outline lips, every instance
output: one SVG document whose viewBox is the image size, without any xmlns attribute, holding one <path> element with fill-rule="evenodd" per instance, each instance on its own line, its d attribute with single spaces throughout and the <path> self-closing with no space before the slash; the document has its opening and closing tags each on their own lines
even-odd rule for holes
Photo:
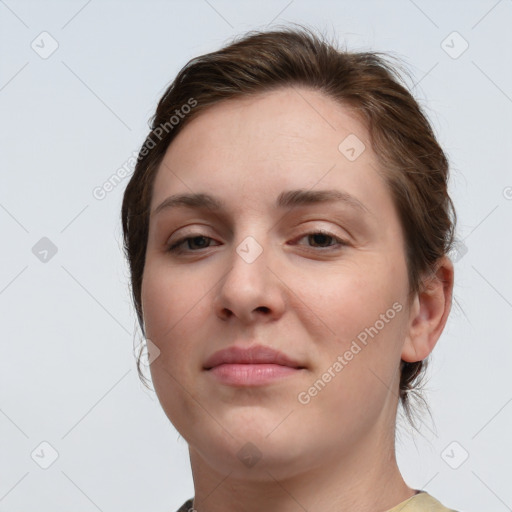
<svg viewBox="0 0 512 512">
<path fill-rule="evenodd" d="M 305 367 L 297 361 L 283 353 L 267 346 L 257 345 L 248 348 L 244 348 L 235 345 L 215 353 L 205 361 L 204 368 L 207 372 L 208 377 L 223 385 L 238 388 L 259 387 L 286 382 L 290 379 L 301 375 Z"/>
<path fill-rule="evenodd" d="M 209 370 L 218 366 L 228 364 L 236 365 L 240 364 L 255 365 L 260 364 L 265 365 L 273 364 L 298 369 L 302 369 L 305 367 L 297 361 L 283 353 L 270 347 L 261 345 L 256 345 L 246 348 L 234 346 L 216 352 L 205 361 L 204 365 L 204 369 Z"/>
</svg>

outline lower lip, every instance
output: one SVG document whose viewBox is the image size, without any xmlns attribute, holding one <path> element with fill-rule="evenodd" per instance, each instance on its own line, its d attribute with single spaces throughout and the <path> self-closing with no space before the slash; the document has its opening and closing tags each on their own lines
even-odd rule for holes
<svg viewBox="0 0 512 512">
<path fill-rule="evenodd" d="M 274 364 L 223 364 L 212 368 L 208 371 L 224 384 L 242 386 L 254 386 L 266 384 L 298 373 L 300 369 Z"/>
</svg>

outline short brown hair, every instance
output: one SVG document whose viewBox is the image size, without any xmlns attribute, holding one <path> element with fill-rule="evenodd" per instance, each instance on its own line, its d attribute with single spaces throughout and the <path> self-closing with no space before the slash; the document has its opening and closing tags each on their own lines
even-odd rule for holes
<svg viewBox="0 0 512 512">
<path fill-rule="evenodd" d="M 192 59 L 184 66 L 162 96 L 152 119 L 151 129 L 141 149 L 135 169 L 125 191 L 122 206 L 122 219 L 125 253 L 130 266 L 132 294 L 140 327 L 145 337 L 141 303 L 141 288 L 149 226 L 149 211 L 155 175 L 171 142 L 190 120 L 204 112 L 208 107 L 223 101 L 261 93 L 283 87 L 304 86 L 320 91 L 341 104 L 350 107 L 367 126 L 371 142 L 388 185 L 404 231 L 406 257 L 411 298 L 421 290 L 424 276 L 435 271 L 437 261 L 453 247 L 456 218 L 455 210 L 448 193 L 448 161 L 419 105 L 405 85 L 401 76 L 388 61 L 388 55 L 377 52 L 355 52 L 340 50 L 337 46 L 304 27 L 278 30 L 249 32 L 221 49 Z M 402 361 L 400 384 L 400 402 L 411 420 L 409 394 L 416 391 L 425 366 L 425 360 L 411 363 Z M 178 112 L 187 112 L 176 124 L 169 120 Z M 195 106 L 184 111 L 183 105 L 191 105 L 191 98 Z"/>
</svg>

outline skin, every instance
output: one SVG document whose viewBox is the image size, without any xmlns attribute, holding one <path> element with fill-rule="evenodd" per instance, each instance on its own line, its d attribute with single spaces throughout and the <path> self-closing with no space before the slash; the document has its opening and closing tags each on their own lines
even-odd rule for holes
<svg viewBox="0 0 512 512">
<path fill-rule="evenodd" d="M 454 266 L 444 257 L 427 289 L 407 304 L 408 282 L 402 229 L 387 185 L 381 174 L 364 125 L 347 109 L 315 90 L 286 88 L 249 98 L 226 101 L 213 106 L 186 125 L 168 149 L 155 180 L 142 292 L 145 334 L 161 351 L 150 367 L 155 390 L 166 415 L 188 443 L 195 488 L 195 508 L 200 512 L 279 510 L 285 512 L 309 510 L 336 511 L 386 511 L 416 493 L 404 481 L 396 464 L 394 438 L 401 360 L 414 361 L 426 358 L 437 342 L 450 311 Z M 259 387 L 235 387 L 217 382 L 202 366 L 209 355 L 236 343 L 245 347 L 257 343 L 274 347 L 300 362 L 305 368 L 287 378 Z M 397 302 L 402 308 L 345 366 L 305 405 L 297 398 L 327 371 L 364 329 L 372 326 Z M 274 202 L 281 192 L 292 189 L 345 191 L 360 200 L 370 213 L 364 214 L 341 202 L 314 204 L 286 210 L 276 209 Z M 209 192 L 227 204 L 221 212 L 179 207 L 154 214 L 155 208 L 171 194 Z M 367 147 L 357 159 L 351 162 L 337 147 L 350 134 L 355 134 Z M 235 251 L 248 235 L 256 239 L 263 252 L 250 264 Z M 262 457 L 250 468 L 236 454 L 248 441 L 258 449 L 246 448 Z M 205 236 L 180 245 L 182 253 L 165 252 L 167 247 L 184 236 Z M 333 238 L 310 237 L 320 229 L 327 230 Z M 347 244 L 338 246 L 336 236 Z"/>
</svg>

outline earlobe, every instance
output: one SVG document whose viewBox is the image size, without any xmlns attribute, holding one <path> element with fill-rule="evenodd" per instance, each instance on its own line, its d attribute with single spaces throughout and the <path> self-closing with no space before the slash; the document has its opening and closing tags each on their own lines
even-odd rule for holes
<svg viewBox="0 0 512 512">
<path fill-rule="evenodd" d="M 454 270 L 452 261 L 445 255 L 438 262 L 436 272 L 424 279 L 422 289 L 416 296 L 410 309 L 410 316 L 408 330 L 405 338 L 401 358 L 407 362 L 415 362 L 425 359 L 433 350 L 444 328 L 451 309 L 453 287 L 454 281 Z"/>
</svg>

